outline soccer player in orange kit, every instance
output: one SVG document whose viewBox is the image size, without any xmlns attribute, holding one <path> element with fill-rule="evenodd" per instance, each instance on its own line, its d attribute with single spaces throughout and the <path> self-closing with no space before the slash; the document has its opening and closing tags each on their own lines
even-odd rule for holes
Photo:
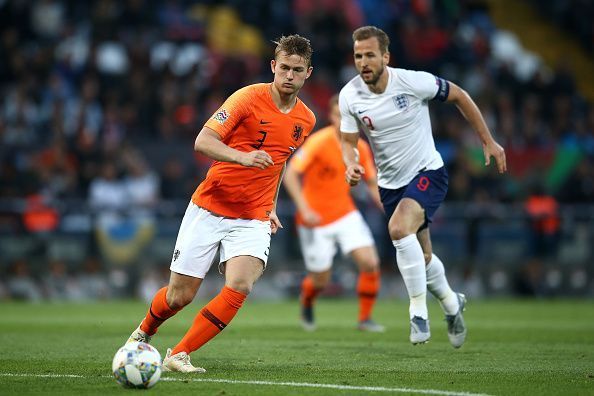
<svg viewBox="0 0 594 396">
<path fill-rule="evenodd" d="M 315 329 L 313 306 L 317 296 L 330 281 L 332 261 L 338 244 L 343 254 L 352 257 L 360 271 L 356 289 L 359 297 L 358 329 L 365 331 L 384 332 L 385 328 L 371 319 L 371 314 L 380 286 L 379 260 L 372 234 L 355 205 L 350 193 L 350 187 L 344 178 L 345 166 L 342 159 L 340 140 L 340 111 L 338 105 L 338 95 L 330 100 L 329 116 L 331 124 L 312 135 L 290 161 L 284 179 L 284 185 L 296 205 L 298 211 L 296 219 L 302 252 L 308 274 L 304 279 L 301 286 L 301 318 L 304 329 L 310 331 Z M 365 168 L 365 178 L 372 198 L 378 207 L 382 207 L 377 186 L 375 166 L 369 145 L 364 140 L 359 140 L 358 147 L 361 163 Z"/>
<path fill-rule="evenodd" d="M 220 293 L 199 311 L 187 333 L 173 349 L 168 349 L 163 364 L 165 370 L 181 372 L 206 372 L 203 368 L 193 366 L 189 355 L 217 335 L 230 323 L 266 267 L 271 237 L 282 226 L 276 214 L 276 202 L 287 159 L 303 142 L 315 125 L 315 114 L 296 96 L 312 71 L 311 60 L 312 50 L 309 40 L 298 35 L 290 35 L 279 38 L 271 65 L 274 76 L 273 82 L 250 85 L 233 93 L 207 122 L 196 138 L 194 149 L 215 160 L 206 177 L 193 194 L 181 224 L 172 259 L 169 284 L 157 292 L 143 321 L 128 340 L 149 342 L 161 324 L 192 301 L 218 252 L 220 256 L 219 267 L 225 278 L 225 284 Z"/>
</svg>

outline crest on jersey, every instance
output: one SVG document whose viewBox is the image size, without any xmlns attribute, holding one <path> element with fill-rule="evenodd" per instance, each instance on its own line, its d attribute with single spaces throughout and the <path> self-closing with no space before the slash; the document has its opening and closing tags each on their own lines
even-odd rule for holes
<svg viewBox="0 0 594 396">
<path fill-rule="evenodd" d="M 393 96 L 393 100 L 395 104 L 398 109 L 402 110 L 407 108 L 409 104 L 409 101 L 407 95 L 403 94 L 401 94 L 394 97 Z"/>
<path fill-rule="evenodd" d="M 213 115 L 212 119 L 215 120 L 222 125 L 224 124 L 229 117 L 231 115 L 224 109 L 220 109 L 218 112 Z"/>
<path fill-rule="evenodd" d="M 299 124 L 295 124 L 294 127 L 293 131 L 292 136 L 295 141 L 299 141 L 300 137 L 301 138 L 303 131 L 303 127 Z"/>
</svg>

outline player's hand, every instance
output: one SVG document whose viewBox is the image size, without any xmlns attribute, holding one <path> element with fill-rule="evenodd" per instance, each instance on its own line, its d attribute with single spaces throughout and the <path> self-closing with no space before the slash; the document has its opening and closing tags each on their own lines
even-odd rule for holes
<svg viewBox="0 0 594 396">
<path fill-rule="evenodd" d="M 485 166 L 490 166 L 491 156 L 493 156 L 496 162 L 499 173 L 503 173 L 507 171 L 506 158 L 504 149 L 497 143 L 495 141 L 491 141 L 486 144 L 483 144 L 483 148 L 485 159 Z"/>
<path fill-rule="evenodd" d="M 270 155 L 266 152 L 262 150 L 256 150 L 248 153 L 243 153 L 240 157 L 238 162 L 243 166 L 250 167 L 256 167 L 260 169 L 265 169 L 270 166 L 275 164 L 274 163 Z"/>
<path fill-rule="evenodd" d="M 274 234 L 281 228 L 283 228 L 283 227 L 275 211 L 272 211 L 269 217 L 270 219 L 271 233 Z"/>
<path fill-rule="evenodd" d="M 362 176 L 365 172 L 365 171 L 364 167 L 360 164 L 354 164 L 349 166 L 348 166 L 345 173 L 346 179 L 346 181 L 350 184 L 348 185 L 354 186 L 358 184 L 362 177 Z"/>
<path fill-rule="evenodd" d="M 308 208 L 307 209 L 301 210 L 300 213 L 305 226 L 309 227 L 313 227 L 318 225 L 320 223 L 321 219 L 318 213 Z"/>
</svg>

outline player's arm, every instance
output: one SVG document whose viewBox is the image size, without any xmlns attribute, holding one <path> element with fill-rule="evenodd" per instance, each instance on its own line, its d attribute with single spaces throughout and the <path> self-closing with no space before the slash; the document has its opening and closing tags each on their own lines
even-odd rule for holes
<svg viewBox="0 0 594 396">
<path fill-rule="evenodd" d="M 498 170 L 501 174 L 507 170 L 505 152 L 503 148 L 494 140 L 485 121 L 476 104 L 468 94 L 467 92 L 452 82 L 449 82 L 449 94 L 447 98 L 447 102 L 451 102 L 455 104 L 461 113 L 471 125 L 478 135 L 482 143 L 485 159 L 485 165 L 489 166 L 491 156 L 493 156 L 496 162 Z"/>
<path fill-rule="evenodd" d="M 320 223 L 320 215 L 313 210 L 312 210 L 305 198 L 302 192 L 301 172 L 300 174 L 292 162 L 289 162 L 283 181 L 285 188 L 298 210 L 306 226 L 312 227 Z"/>
<path fill-rule="evenodd" d="M 230 147 L 221 141 L 221 136 L 212 129 L 205 126 L 200 132 L 196 138 L 194 147 L 195 151 L 202 153 L 208 157 L 217 161 L 237 163 L 243 166 L 264 169 L 274 164 L 270 155 L 262 150 L 256 150 L 246 153 Z"/>
<path fill-rule="evenodd" d="M 381 210 L 384 210 L 379 191 L 377 177 L 377 173 L 372 153 L 370 148 L 368 144 L 361 139 L 358 146 L 359 150 L 360 162 L 364 167 L 366 169 L 365 180 L 372 202 Z"/>
<path fill-rule="evenodd" d="M 382 204 L 376 177 L 366 179 L 366 183 L 368 188 L 369 193 L 373 202 L 376 206 L 382 210 L 383 210 L 383 204 Z"/>
<path fill-rule="evenodd" d="M 341 144 L 343 160 L 346 167 L 346 171 L 345 174 L 347 182 L 352 186 L 357 185 L 365 172 L 364 167 L 359 162 L 359 156 L 357 148 L 359 137 L 359 133 L 349 133 L 341 132 Z"/>
<path fill-rule="evenodd" d="M 280 176 L 278 180 L 274 199 L 273 204 L 273 208 L 269 217 L 270 217 L 271 232 L 274 234 L 278 231 L 278 229 L 283 227 L 276 213 L 277 203 L 280 190 L 281 182 L 283 180 L 284 176 L 287 166 L 286 162 L 285 162 L 280 173 Z"/>
</svg>

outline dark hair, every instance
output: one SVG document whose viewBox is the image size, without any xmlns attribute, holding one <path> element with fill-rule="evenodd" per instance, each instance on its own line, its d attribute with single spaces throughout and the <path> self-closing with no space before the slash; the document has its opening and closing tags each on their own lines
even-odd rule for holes
<svg viewBox="0 0 594 396">
<path fill-rule="evenodd" d="M 276 46 L 274 55 L 276 60 L 281 51 L 285 52 L 288 55 L 297 55 L 301 57 L 305 60 L 308 67 L 312 66 L 311 65 L 311 60 L 313 52 L 309 39 L 303 37 L 297 34 L 292 35 L 279 37 L 278 41 L 273 42 L 278 46 Z"/>
<path fill-rule="evenodd" d="M 374 37 L 376 37 L 379 43 L 379 47 L 382 54 L 389 52 L 389 48 L 390 40 L 387 34 L 382 30 L 374 26 L 364 26 L 355 30 L 352 35 L 353 41 L 357 41 L 364 40 Z"/>
</svg>

